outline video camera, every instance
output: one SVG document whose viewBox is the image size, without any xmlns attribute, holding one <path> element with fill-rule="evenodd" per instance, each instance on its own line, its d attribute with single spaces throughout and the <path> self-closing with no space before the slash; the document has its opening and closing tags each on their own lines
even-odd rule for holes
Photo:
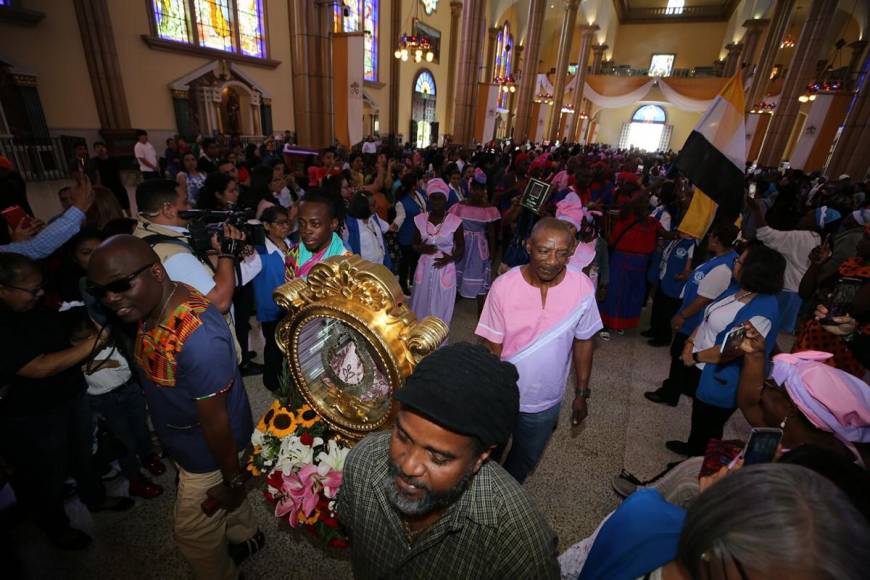
<svg viewBox="0 0 870 580">
<path fill-rule="evenodd" d="M 188 230 L 190 234 L 190 244 L 196 254 L 204 255 L 212 250 L 211 237 L 216 233 L 220 242 L 224 246 L 223 224 L 232 225 L 244 233 L 245 237 L 245 244 L 256 245 L 265 245 L 265 231 L 260 223 L 249 223 L 255 215 L 253 210 L 239 209 L 231 209 L 229 210 L 190 210 L 179 212 L 179 217 L 189 221 Z"/>
</svg>

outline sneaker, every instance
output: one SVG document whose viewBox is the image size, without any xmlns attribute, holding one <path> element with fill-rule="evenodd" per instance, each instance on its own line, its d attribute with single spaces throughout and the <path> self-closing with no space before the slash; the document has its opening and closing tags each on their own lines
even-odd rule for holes
<svg viewBox="0 0 870 580">
<path fill-rule="evenodd" d="M 256 533 L 249 539 L 240 543 L 228 543 L 228 549 L 230 556 L 237 566 L 255 554 L 263 548 L 265 544 L 265 537 L 262 531 L 258 529 Z"/>
<path fill-rule="evenodd" d="M 625 330 L 623 329 L 617 329 L 616 332 L 618 336 L 622 336 L 625 334 Z"/>
<path fill-rule="evenodd" d="M 606 330 L 602 330 L 599 332 L 599 336 L 603 341 L 607 341 L 611 340 L 611 335 L 609 331 L 605 329 Z"/>
<path fill-rule="evenodd" d="M 142 477 L 129 481 L 129 492 L 130 496 L 140 497 L 144 499 L 151 499 L 163 494 L 163 487 L 143 477 Z"/>
<path fill-rule="evenodd" d="M 101 475 L 102 482 L 111 481 L 116 479 L 120 476 L 121 472 L 118 466 L 116 466 L 114 462 L 108 464 L 106 472 Z"/>
<path fill-rule="evenodd" d="M 92 542 L 92 538 L 82 531 L 71 527 L 66 527 L 56 531 L 52 531 L 49 535 L 50 541 L 58 548 L 62 550 L 81 550 L 89 546 Z"/>
<path fill-rule="evenodd" d="M 263 374 L 265 368 L 260 364 L 252 361 L 248 361 L 240 366 L 241 375 L 244 377 L 250 376 L 259 375 Z"/>
<path fill-rule="evenodd" d="M 88 510 L 93 513 L 96 513 L 104 511 L 122 512 L 130 509 L 135 505 L 135 501 L 129 497 L 106 497 L 102 503 L 96 506 L 88 506 Z"/>
<path fill-rule="evenodd" d="M 157 454 L 152 454 L 144 458 L 143 465 L 153 476 L 159 476 L 166 472 L 166 468 L 165 465 Z"/>
</svg>

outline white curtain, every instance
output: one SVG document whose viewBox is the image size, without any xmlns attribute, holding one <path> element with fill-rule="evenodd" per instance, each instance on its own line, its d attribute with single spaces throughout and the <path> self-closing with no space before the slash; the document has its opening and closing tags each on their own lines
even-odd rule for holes
<svg viewBox="0 0 870 580">
<path fill-rule="evenodd" d="M 680 109 L 687 111 L 698 112 L 705 112 L 712 104 L 714 99 L 704 100 L 693 99 L 685 96 L 679 93 L 669 86 L 665 79 L 659 77 L 658 82 L 658 86 L 666 100 Z"/>
<path fill-rule="evenodd" d="M 622 108 L 636 103 L 642 100 L 648 94 L 654 83 L 654 79 L 650 77 L 650 80 L 635 90 L 621 95 L 607 96 L 599 94 L 591 88 L 588 82 L 585 85 L 583 96 L 597 106 L 603 108 Z"/>
</svg>

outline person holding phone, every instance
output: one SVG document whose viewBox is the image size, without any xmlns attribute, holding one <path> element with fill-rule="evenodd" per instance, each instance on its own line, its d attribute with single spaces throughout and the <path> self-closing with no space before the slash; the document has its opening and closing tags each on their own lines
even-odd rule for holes
<svg viewBox="0 0 870 580">
<path fill-rule="evenodd" d="M 786 266 L 785 259 L 777 252 L 760 244 L 749 246 L 735 262 L 733 274 L 735 282 L 723 296 L 708 306 L 699 325 L 686 342 L 681 358 L 686 366 L 700 369 L 701 375 L 692 408 L 691 429 L 687 442 L 673 440 L 666 443 L 667 448 L 677 454 L 694 456 L 703 454 L 709 440 L 721 438 L 725 423 L 737 407 L 736 396 L 742 359 L 735 353 L 723 353 L 721 345 L 730 330 L 746 321 L 751 321 L 760 334 L 765 337 L 766 353 L 770 353 L 775 345 L 779 320 L 779 312 L 776 295 L 782 289 L 783 277 Z"/>
</svg>

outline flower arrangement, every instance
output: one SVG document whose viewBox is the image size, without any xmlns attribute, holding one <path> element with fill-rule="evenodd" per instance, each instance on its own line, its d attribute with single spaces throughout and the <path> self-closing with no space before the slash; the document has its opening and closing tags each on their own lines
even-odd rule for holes
<svg viewBox="0 0 870 580">
<path fill-rule="evenodd" d="M 342 481 L 342 470 L 349 448 L 337 442 L 317 413 L 297 395 L 288 397 L 287 378 L 285 373 L 278 396 L 260 420 L 252 436 L 253 451 L 247 467 L 253 476 L 264 476 L 266 485 L 263 495 L 275 508 L 275 516 L 288 523 L 291 528 L 302 528 L 323 540 L 329 547 L 344 548 L 348 545 L 339 528 L 336 510 L 336 497 Z"/>
</svg>

